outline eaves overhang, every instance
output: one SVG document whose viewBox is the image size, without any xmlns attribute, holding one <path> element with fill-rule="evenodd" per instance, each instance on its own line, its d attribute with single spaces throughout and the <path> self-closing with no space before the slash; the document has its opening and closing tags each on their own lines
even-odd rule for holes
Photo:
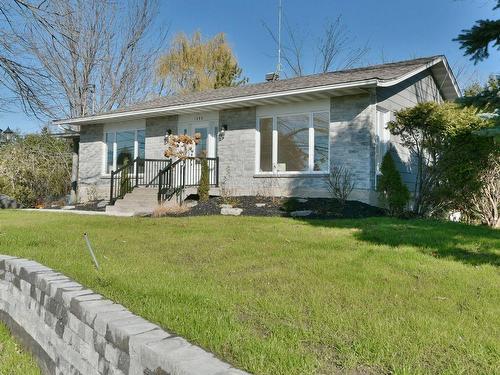
<svg viewBox="0 0 500 375">
<path fill-rule="evenodd" d="M 366 92 L 368 88 L 387 87 L 395 85 L 427 69 L 431 71 L 445 100 L 454 100 L 462 95 L 456 80 L 444 56 L 439 56 L 434 59 L 405 74 L 392 79 L 384 80 L 377 78 L 324 85 L 295 89 L 218 99 L 149 108 L 125 110 L 106 113 L 83 117 L 58 120 L 53 121 L 53 125 L 81 125 L 130 120 L 189 113 L 230 109 L 263 105 L 290 103 L 308 100 L 315 100 L 331 96 L 352 95 Z"/>
</svg>

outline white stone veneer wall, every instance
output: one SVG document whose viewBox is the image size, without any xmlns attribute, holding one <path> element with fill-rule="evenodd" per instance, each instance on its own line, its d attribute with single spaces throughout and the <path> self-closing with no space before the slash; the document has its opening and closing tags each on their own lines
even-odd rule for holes
<svg viewBox="0 0 500 375">
<path fill-rule="evenodd" d="M 228 129 L 224 139 L 218 145 L 218 155 L 220 159 L 220 182 L 224 180 L 229 170 L 228 186 L 234 195 L 274 195 L 308 197 L 326 197 L 330 196 L 324 176 L 307 174 L 299 176 L 269 177 L 259 176 L 255 173 L 256 129 L 257 114 L 255 107 L 226 110 L 220 112 L 220 126 L 227 125 Z M 330 110 L 330 163 L 345 166 L 352 172 L 355 180 L 355 189 L 349 199 L 357 200 L 376 205 L 378 200 L 375 190 L 375 149 L 376 99 L 374 91 L 361 95 L 333 97 L 327 103 Z M 301 107 L 308 108 L 306 103 L 301 103 Z M 311 109 L 318 110 L 312 105 Z"/>
</svg>

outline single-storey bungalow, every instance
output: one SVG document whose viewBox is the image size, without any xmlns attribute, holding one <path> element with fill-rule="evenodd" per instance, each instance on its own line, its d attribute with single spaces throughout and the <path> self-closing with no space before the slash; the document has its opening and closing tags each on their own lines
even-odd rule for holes
<svg viewBox="0 0 500 375">
<path fill-rule="evenodd" d="M 325 179 L 334 164 L 350 169 L 356 186 L 350 198 L 377 205 L 376 183 L 382 158 L 390 144 L 404 181 L 412 187 L 415 176 L 411 155 L 386 128 L 395 111 L 427 101 L 441 102 L 445 100 L 453 100 L 460 96 L 460 90 L 445 57 L 435 56 L 366 67 L 199 92 L 158 98 L 117 110 L 85 117 L 54 121 L 60 125 L 76 125 L 80 127 L 78 186 L 79 198 L 84 201 L 94 196 L 114 201 L 137 187 L 164 188 L 195 186 L 199 178 L 200 162 L 198 156 L 206 155 L 210 162 L 210 180 L 214 193 L 223 184 L 225 189 L 235 195 L 267 195 L 309 197 L 323 197 L 329 194 Z M 184 163 L 182 169 L 164 156 L 166 136 L 170 134 L 202 135 L 192 159 Z M 125 171 L 131 182 L 126 190 L 120 190 Z M 130 166 L 124 169 L 124 164 L 128 159 Z"/>
</svg>

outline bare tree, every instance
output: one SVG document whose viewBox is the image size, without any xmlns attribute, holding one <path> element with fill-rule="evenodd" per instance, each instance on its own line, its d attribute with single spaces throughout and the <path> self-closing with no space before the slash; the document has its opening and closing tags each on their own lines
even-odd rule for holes
<svg viewBox="0 0 500 375">
<path fill-rule="evenodd" d="M 21 18 L 28 18 L 42 28 L 56 40 L 60 37 L 46 20 L 48 14 L 45 10 L 43 5 L 44 1 L 13 0 L 0 2 L 0 85 L 12 96 L 6 96 L 0 97 L 0 110 L 4 110 L 14 103 L 19 103 L 24 111 L 37 115 L 37 109 L 45 107 L 42 98 L 47 92 L 46 88 L 41 82 L 46 78 L 43 73 L 38 70 L 33 68 L 29 62 L 22 59 L 22 51 L 19 47 L 17 35 L 19 24 Z"/>
<path fill-rule="evenodd" d="M 360 47 L 354 47 L 354 38 L 350 36 L 347 28 L 343 25 L 341 15 L 334 20 L 330 20 L 326 23 L 323 36 L 319 38 L 317 46 L 319 61 L 319 72 L 327 72 L 333 69 L 348 69 L 360 63 L 362 59 L 367 53 L 369 49 L 367 44 Z"/>
<path fill-rule="evenodd" d="M 284 36 L 282 40 L 282 57 L 285 67 L 285 75 L 290 76 L 300 76 L 310 73 L 324 73 L 332 70 L 347 69 L 360 64 L 363 58 L 369 51 L 368 44 L 357 46 L 354 38 L 342 21 L 342 17 L 338 16 L 335 20 L 330 19 L 325 22 L 322 35 L 316 38 L 316 40 L 298 26 L 292 26 L 286 17 L 284 17 Z M 264 22 L 263 25 L 275 43 L 279 43 L 275 32 Z M 307 45 L 313 46 L 309 51 L 303 47 Z M 307 63 L 308 59 L 312 60 L 312 65 Z M 310 69 L 305 68 L 309 65 Z"/>
<path fill-rule="evenodd" d="M 22 11 L 16 13 L 16 24 L 9 29 L 9 41 L 18 54 L 18 61 L 30 61 L 21 75 L 22 79 L 31 78 L 27 85 L 31 88 L 33 100 L 29 101 L 31 108 L 35 113 L 53 117 L 76 117 L 111 110 L 138 100 L 143 99 L 153 92 L 154 66 L 160 50 L 164 47 L 165 35 L 159 28 L 156 19 L 158 13 L 157 0 L 133 0 L 125 4 L 108 0 L 53 0 L 40 2 L 35 8 L 31 3 Z M 24 98 L 29 98 L 31 93 L 26 94 L 14 85 L 12 89 Z M 34 11 L 37 17 L 32 16 Z"/>
<path fill-rule="evenodd" d="M 342 209 L 345 205 L 347 200 L 354 189 L 355 186 L 354 177 L 349 169 L 341 165 L 332 165 L 330 173 L 326 179 L 327 185 L 330 193 L 333 198 L 338 200 Z"/>
</svg>

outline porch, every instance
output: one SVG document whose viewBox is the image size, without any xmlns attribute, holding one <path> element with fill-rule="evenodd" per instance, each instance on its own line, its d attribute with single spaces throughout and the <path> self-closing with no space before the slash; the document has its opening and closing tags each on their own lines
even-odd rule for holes
<svg viewBox="0 0 500 375">
<path fill-rule="evenodd" d="M 115 170 L 111 171 L 110 177 L 110 206 L 114 206 L 119 200 L 123 200 L 126 195 L 131 195 L 136 188 L 148 193 L 141 195 L 141 202 L 131 202 L 142 204 L 142 208 L 147 211 L 156 206 L 172 200 L 174 196 L 179 197 L 185 196 L 188 189 L 194 192 L 200 184 L 202 174 L 203 162 L 207 163 L 209 187 L 216 189 L 219 185 L 219 157 L 190 157 L 176 160 L 166 159 L 147 159 L 138 157 Z"/>
</svg>

